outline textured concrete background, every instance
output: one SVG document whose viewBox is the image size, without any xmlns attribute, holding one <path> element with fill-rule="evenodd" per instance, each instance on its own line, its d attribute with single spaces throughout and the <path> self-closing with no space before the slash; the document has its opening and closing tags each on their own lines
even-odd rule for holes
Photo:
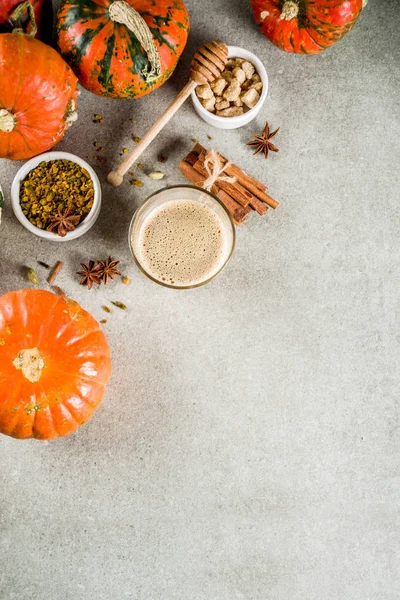
<svg viewBox="0 0 400 600">
<path fill-rule="evenodd" d="M 281 206 L 262 219 L 254 215 L 238 232 L 237 251 L 223 274 L 206 287 L 185 293 L 160 288 L 141 275 L 132 263 L 127 244 L 128 223 L 138 203 L 161 184 L 146 179 L 144 188 L 103 186 L 104 206 L 98 223 L 88 236 L 67 245 L 44 243 L 23 229 L 13 216 L 8 203 L 1 229 L 1 293 L 26 286 L 20 266 L 61 259 L 67 264 L 57 282 L 99 319 L 105 316 L 99 307 L 111 298 L 126 302 L 128 312 L 113 312 L 105 329 L 112 348 L 114 371 L 103 405 L 88 425 L 71 437 L 48 443 L 0 438 L 0 600 L 361 600 L 396 600 L 400 597 L 399 564 L 399 330 L 399 108 L 400 62 L 398 1 L 371 2 L 353 31 L 337 46 L 316 57 L 291 56 L 273 47 L 256 29 L 246 0 L 189 0 L 192 29 L 189 45 L 173 79 L 153 95 L 136 102 L 104 100 L 83 92 L 80 98 L 80 119 L 58 147 L 92 158 L 94 139 L 105 145 L 110 167 L 132 133 L 141 136 L 187 79 L 190 57 L 202 42 L 216 37 L 254 50 L 264 61 L 270 77 L 270 95 L 257 122 L 233 133 L 214 130 L 198 119 L 189 101 L 142 158 L 146 168 L 155 169 L 158 151 L 168 153 L 166 184 L 184 181 L 175 167 L 195 139 L 212 145 L 268 184 Z M 81 261 L 110 254 L 122 261 L 122 271 L 133 279 L 129 287 L 117 283 L 88 293 L 74 274 Z M 266 161 L 254 158 L 244 143 L 263 126 L 265 119 L 282 128 L 276 142 L 281 151 Z M 7 192 L 19 164 L 1 161 L 0 181 Z M 92 113 L 104 115 L 104 126 L 92 124 Z M 104 182 L 106 165 L 97 169 Z"/>
</svg>

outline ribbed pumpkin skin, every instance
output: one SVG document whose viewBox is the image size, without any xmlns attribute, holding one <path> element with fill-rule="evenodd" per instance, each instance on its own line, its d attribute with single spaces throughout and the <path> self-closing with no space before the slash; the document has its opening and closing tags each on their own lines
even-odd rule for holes
<svg viewBox="0 0 400 600">
<path fill-rule="evenodd" d="M 0 35 L 0 81 L 2 82 L 0 96 L 0 110 L 4 109 L 12 113 L 16 122 L 12 132 L 0 131 L 0 158 L 7 158 L 15 160 L 27 159 L 48 150 L 58 143 L 71 123 L 69 120 L 76 107 L 76 101 L 78 93 L 77 80 L 71 69 L 62 59 L 56 51 L 38 40 L 30 38 L 22 34 L 11 33 Z"/>
<path fill-rule="evenodd" d="M 363 7 L 362 0 L 298 0 L 299 14 L 291 20 L 281 19 L 282 9 L 285 4 L 283 0 L 250 0 L 256 22 L 264 34 L 270 41 L 283 50 L 290 52 L 309 54 L 319 53 L 340 40 L 354 25 Z"/>
<path fill-rule="evenodd" d="M 27 289 L 6 294 L 0 298 L 0 433 L 21 439 L 29 438 L 48 439 L 68 435 L 87 422 L 101 402 L 111 371 L 111 360 L 107 341 L 96 320 L 75 302 L 42 290 Z M 31 383 L 13 363 L 22 349 L 38 348 L 45 362 L 39 382 Z"/>
<path fill-rule="evenodd" d="M 172 74 L 185 47 L 190 27 L 188 13 L 182 0 L 126 0 L 144 19 L 151 30 L 160 59 L 161 67 L 161 75 L 156 81 L 147 83 L 142 71 L 148 64 L 147 57 L 133 33 L 129 31 L 125 25 L 114 23 L 109 16 L 109 7 L 114 0 L 63 0 L 57 19 L 57 28 L 58 46 L 62 55 L 75 72 L 80 82 L 85 88 L 98 95 L 116 98 L 138 98 L 147 94 L 161 86 Z"/>
<path fill-rule="evenodd" d="M 31 3 L 34 9 L 37 29 L 37 33 L 36 37 L 40 39 L 42 34 L 42 30 L 47 24 L 51 25 L 51 18 L 52 8 L 50 0 L 30 0 Z M 8 32 L 11 31 L 10 23 L 8 22 L 13 12 L 21 2 L 21 0 L 0 0 L 0 31 L 4 31 Z"/>
</svg>

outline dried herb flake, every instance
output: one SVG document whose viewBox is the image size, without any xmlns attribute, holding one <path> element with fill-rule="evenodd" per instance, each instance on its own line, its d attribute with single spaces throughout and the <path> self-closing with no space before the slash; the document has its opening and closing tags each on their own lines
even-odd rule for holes
<svg viewBox="0 0 400 600">
<path fill-rule="evenodd" d="M 127 310 L 127 306 L 123 303 L 118 301 L 111 301 L 111 305 L 112 304 L 117 307 L 121 309 L 122 310 Z"/>
</svg>

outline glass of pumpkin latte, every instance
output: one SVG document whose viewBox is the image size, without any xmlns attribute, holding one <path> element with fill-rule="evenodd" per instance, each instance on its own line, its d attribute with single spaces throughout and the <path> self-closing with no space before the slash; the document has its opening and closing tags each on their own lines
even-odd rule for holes
<svg viewBox="0 0 400 600">
<path fill-rule="evenodd" d="M 158 284 L 175 289 L 186 289 L 201 286 L 211 281 L 224 267 L 233 253 L 235 242 L 235 227 L 229 214 L 221 202 L 210 193 L 200 188 L 188 185 L 179 185 L 165 188 L 155 193 L 145 200 L 133 216 L 129 233 L 129 243 L 135 261 L 144 274 Z"/>
</svg>

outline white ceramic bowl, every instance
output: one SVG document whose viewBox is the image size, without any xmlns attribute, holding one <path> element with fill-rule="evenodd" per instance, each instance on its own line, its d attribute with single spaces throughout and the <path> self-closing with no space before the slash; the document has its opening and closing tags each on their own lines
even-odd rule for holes
<svg viewBox="0 0 400 600">
<path fill-rule="evenodd" d="M 202 105 L 196 94 L 195 89 L 191 94 L 194 107 L 198 115 L 207 123 L 217 128 L 224 129 L 235 129 L 246 125 L 256 117 L 260 111 L 266 99 L 268 92 L 268 77 L 266 69 L 260 59 L 253 53 L 245 49 L 234 46 L 228 46 L 228 58 L 241 58 L 247 60 L 252 63 L 260 77 L 263 84 L 262 92 L 259 101 L 254 107 L 243 114 L 235 117 L 220 117 L 206 110 Z"/>
<path fill-rule="evenodd" d="M 87 233 L 95 223 L 100 212 L 101 206 L 101 188 L 99 180 L 93 168 L 85 161 L 77 156 L 70 153 L 54 151 L 42 154 L 35 157 L 26 162 L 19 170 L 14 178 L 11 190 L 11 203 L 15 215 L 22 225 L 28 230 L 41 238 L 55 242 L 61 242 L 73 240 Z M 89 173 L 93 182 L 94 190 L 94 200 L 92 208 L 83 221 L 73 231 L 69 232 L 63 237 L 48 231 L 37 228 L 26 218 L 22 211 L 20 204 L 20 187 L 21 183 L 29 172 L 36 167 L 43 161 L 60 160 L 60 159 L 74 162 L 86 169 Z"/>
</svg>

